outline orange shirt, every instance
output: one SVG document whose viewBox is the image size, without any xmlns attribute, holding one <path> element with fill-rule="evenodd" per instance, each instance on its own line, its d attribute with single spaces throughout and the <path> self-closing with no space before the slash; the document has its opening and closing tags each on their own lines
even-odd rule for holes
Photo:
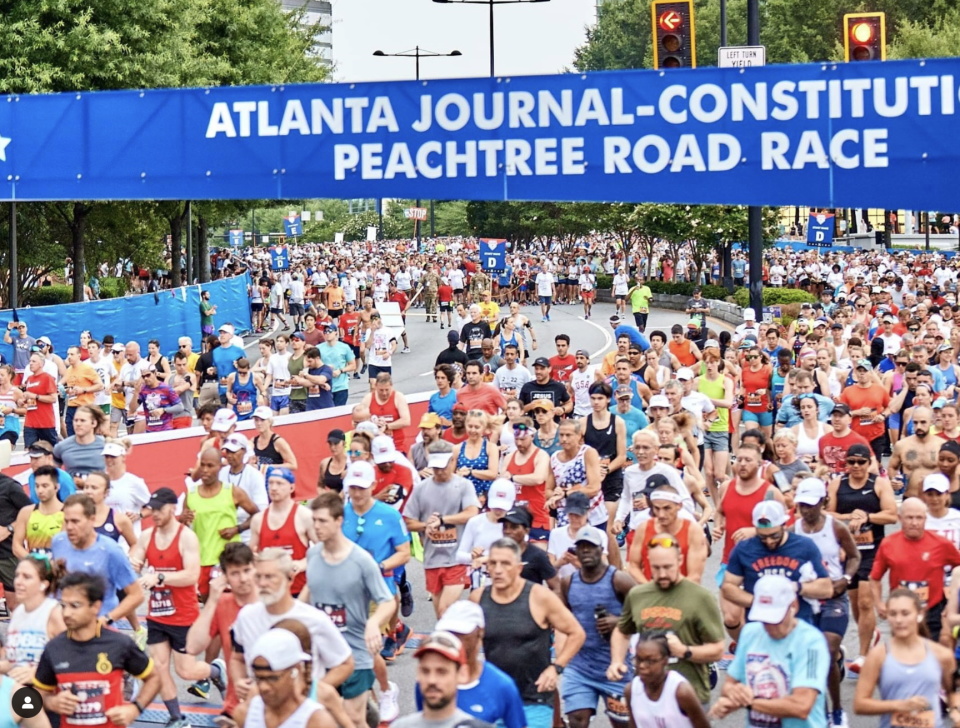
<svg viewBox="0 0 960 728">
<path fill-rule="evenodd" d="M 881 414 L 890 402 L 890 396 L 883 387 L 877 384 L 872 384 L 866 388 L 856 385 L 846 387 L 841 394 L 840 401 L 847 404 L 852 412 L 868 406 L 875 413 L 869 417 L 853 417 L 851 429 L 870 441 L 882 436 L 885 428 L 885 422 L 881 420 L 875 423 L 871 421 L 874 416 Z"/>
</svg>

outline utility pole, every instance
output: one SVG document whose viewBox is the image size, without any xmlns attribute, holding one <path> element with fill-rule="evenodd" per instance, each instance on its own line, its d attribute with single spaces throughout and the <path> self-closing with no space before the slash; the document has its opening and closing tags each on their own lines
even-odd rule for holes
<svg viewBox="0 0 960 728">
<path fill-rule="evenodd" d="M 762 277 L 763 261 L 763 242 L 762 207 L 750 206 L 748 210 L 748 237 L 750 274 L 749 279 L 750 305 L 754 310 L 758 321 L 762 321 L 763 309 L 763 281 Z M 760 46 L 759 9 L 759 0 L 747 0 L 747 46 Z"/>
</svg>

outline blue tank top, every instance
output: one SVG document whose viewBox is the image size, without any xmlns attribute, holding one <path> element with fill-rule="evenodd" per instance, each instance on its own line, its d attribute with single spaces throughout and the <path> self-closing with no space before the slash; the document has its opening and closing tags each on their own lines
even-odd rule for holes
<svg viewBox="0 0 960 728">
<path fill-rule="evenodd" d="M 779 373 L 779 369 L 778 367 L 773 370 L 771 381 L 772 383 L 772 392 L 774 399 L 774 403 L 776 403 L 776 396 L 782 394 L 785 386 L 786 376 L 781 376 Z"/>
<path fill-rule="evenodd" d="M 0 678 L 0 728 L 18 728 L 18 724 L 13 719 L 12 710 L 9 710 L 14 689 L 20 687 L 11 679 L 5 675 Z"/>
<path fill-rule="evenodd" d="M 916 696 L 925 697 L 931 709 L 925 715 L 921 715 L 920 719 L 932 721 L 933 728 L 939 728 L 942 724 L 939 699 L 942 669 L 932 650 L 930 645 L 924 645 L 926 649 L 924 659 L 916 665 L 905 665 L 894 658 L 888 650 L 882 665 L 879 681 L 880 695 L 883 700 L 901 700 Z M 887 714 L 880 717 L 880 728 L 891 728 L 891 716 Z"/>
<path fill-rule="evenodd" d="M 95 527 L 95 531 L 100 534 L 115 541 L 119 541 L 121 534 L 114 521 L 114 511 L 111 507 L 103 524 Z"/>
<path fill-rule="evenodd" d="M 253 374 L 251 373 L 246 383 L 241 383 L 238 374 L 235 378 L 232 389 L 232 393 L 237 399 L 237 403 L 233 407 L 237 415 L 238 421 L 250 420 L 253 412 L 257 405 L 257 391 L 254 380 Z"/>
<path fill-rule="evenodd" d="M 586 583 L 582 581 L 579 570 L 572 574 L 567 596 L 567 601 L 574 616 L 584 629 L 586 634 L 586 641 L 570 662 L 569 666 L 584 675 L 603 675 L 610 664 L 610 642 L 599 633 L 596 626 L 595 609 L 602 606 L 609 615 L 620 616 L 622 609 L 622 605 L 616 594 L 613 584 L 613 577 L 616 570 L 613 566 L 608 566 L 606 571 L 599 581 L 592 583 Z M 629 673 L 624 679 L 625 684 L 630 678 Z"/>
<path fill-rule="evenodd" d="M 946 387 L 955 386 L 958 381 L 955 370 L 952 364 L 945 370 L 937 366 L 937 367 L 941 372 L 944 378 Z M 955 394 L 954 400 L 956 400 L 956 396 Z"/>
<path fill-rule="evenodd" d="M 489 458 L 487 446 L 487 441 L 484 437 L 478 457 L 472 459 L 465 456 L 466 442 L 460 449 L 456 466 L 458 470 L 463 467 L 469 468 L 475 470 L 487 470 L 489 466 Z M 492 482 L 469 476 L 467 478 L 474 486 L 478 498 L 485 496 Z"/>
<path fill-rule="evenodd" d="M 509 339 L 504 338 L 502 331 L 499 336 L 499 340 L 500 356 L 503 357 L 505 349 L 507 345 L 511 345 L 518 346 L 518 343 L 516 335 L 516 330 Z"/>
</svg>

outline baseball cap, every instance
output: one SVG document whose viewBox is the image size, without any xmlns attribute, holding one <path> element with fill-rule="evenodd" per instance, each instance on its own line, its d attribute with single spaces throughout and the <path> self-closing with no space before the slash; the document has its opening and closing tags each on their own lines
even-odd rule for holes
<svg viewBox="0 0 960 728">
<path fill-rule="evenodd" d="M 396 461 L 397 454 L 393 438 L 387 435 L 379 435 L 373 438 L 371 447 L 372 453 L 372 459 L 375 464 L 392 463 Z"/>
<path fill-rule="evenodd" d="M 539 398 L 532 401 L 531 404 L 531 409 L 542 409 L 546 411 L 551 411 L 554 409 L 554 405 L 551 399 L 547 398 Z"/>
<path fill-rule="evenodd" d="M 567 495 L 564 506 L 566 513 L 572 513 L 580 515 L 586 515 L 590 510 L 590 500 L 583 492 L 575 492 Z"/>
<path fill-rule="evenodd" d="M 294 332 L 291 336 L 291 339 L 296 339 L 298 340 L 305 341 L 305 336 L 303 332 L 297 331 L 298 332 Z"/>
<path fill-rule="evenodd" d="M 452 411 L 463 411 L 465 412 L 468 411 L 468 408 L 464 402 L 458 402 L 453 405 Z"/>
<path fill-rule="evenodd" d="M 355 461 L 350 464 L 345 473 L 343 479 L 343 484 L 345 488 L 356 487 L 365 488 L 369 488 L 374 485 L 376 478 L 372 464 L 365 461 Z"/>
<path fill-rule="evenodd" d="M 40 457 L 53 454 L 53 447 L 47 442 L 43 440 L 39 440 L 30 445 L 28 453 L 31 458 L 36 457 Z M 120 452 L 116 456 L 123 455 L 125 451 L 123 449 L 119 444 L 111 443 L 105 446 L 103 455 L 107 455 L 106 448 L 112 446 L 120 449 Z"/>
<path fill-rule="evenodd" d="M 618 399 L 626 398 L 628 399 L 632 399 L 633 393 L 629 386 L 619 386 L 615 391 L 615 398 Z"/>
<path fill-rule="evenodd" d="M 225 440 L 221 446 L 221 448 L 230 452 L 237 452 L 241 450 L 246 450 L 248 446 L 248 441 L 245 436 L 238 434 L 234 434 Z"/>
<path fill-rule="evenodd" d="M 225 408 L 220 408 L 216 413 L 211 427 L 211 431 L 218 432 L 225 432 L 234 427 L 237 423 L 237 415 L 233 410 Z"/>
<path fill-rule="evenodd" d="M 125 351 L 125 344 L 117 342 L 112 345 L 111 350 L 112 352 L 121 353 Z"/>
<path fill-rule="evenodd" d="M 796 584 L 786 577 L 778 574 L 767 574 L 758 579 L 754 586 L 754 600 L 749 613 L 749 620 L 769 624 L 778 624 L 783 621 L 791 604 L 795 601 L 797 592 Z"/>
<path fill-rule="evenodd" d="M 756 320 L 756 315 L 755 311 L 751 308 L 747 308 L 742 311 L 742 313 L 744 320 Z"/>
<path fill-rule="evenodd" d="M 422 429 L 434 429 L 442 424 L 439 417 L 436 413 L 430 412 L 426 412 L 421 418 L 418 427 Z"/>
<path fill-rule="evenodd" d="M 855 443 L 848 448 L 846 456 L 848 458 L 852 456 L 870 459 L 873 457 L 872 451 L 868 446 L 861 443 Z"/>
<path fill-rule="evenodd" d="M 528 528 L 532 528 L 532 515 L 526 507 L 522 506 L 517 506 L 510 509 L 500 521 L 520 525 Z"/>
<path fill-rule="evenodd" d="M 453 633 L 446 631 L 436 631 L 423 640 L 413 657 L 420 658 L 425 654 L 431 652 L 438 654 L 460 665 L 466 664 L 466 653 L 461 641 Z"/>
<path fill-rule="evenodd" d="M 500 509 L 508 512 L 512 507 L 516 498 L 516 487 L 513 482 L 503 478 L 497 478 L 491 485 L 487 495 L 487 502 L 486 504 L 489 509 Z"/>
<path fill-rule="evenodd" d="M 178 502 L 178 498 L 175 492 L 171 489 L 167 487 L 161 487 L 152 494 L 145 506 L 153 510 L 157 510 L 161 508 L 165 505 L 173 505 Z"/>
<path fill-rule="evenodd" d="M 705 343 L 703 349 L 711 348 L 720 348 L 719 342 L 714 339 L 708 339 Z"/>
<path fill-rule="evenodd" d="M 798 486 L 794 498 L 795 502 L 811 506 L 817 505 L 826 498 L 826 488 L 822 480 L 813 477 L 802 480 Z"/>
<path fill-rule="evenodd" d="M 449 606 L 436 624 L 436 630 L 463 635 L 471 634 L 477 629 L 485 627 L 485 619 L 483 611 L 479 604 L 466 600 L 458 600 Z"/>
<path fill-rule="evenodd" d="M 762 528 L 769 528 L 783 525 L 788 519 L 783 506 L 780 502 L 773 500 L 765 500 L 757 503 L 752 512 L 752 522 L 755 527 Z"/>
<path fill-rule="evenodd" d="M 458 343 L 460 339 L 459 338 L 459 333 L 452 330 L 448 332 L 447 337 L 449 343 Z"/>
<path fill-rule="evenodd" d="M 267 420 L 272 420 L 274 415 L 270 407 L 264 406 L 257 406 L 252 415 L 253 418 Z"/>
<path fill-rule="evenodd" d="M 850 414 L 850 410 L 849 406 L 845 403 L 836 403 L 831 414 L 835 414 L 838 413 L 849 416 Z"/>
<path fill-rule="evenodd" d="M 533 362 L 534 367 L 550 367 L 551 365 L 548 359 L 544 357 L 539 357 Z"/>
<path fill-rule="evenodd" d="M 693 370 L 687 367 L 682 367 L 677 371 L 676 378 L 682 381 L 688 380 L 692 380 L 695 376 Z"/>
<path fill-rule="evenodd" d="M 687 327 L 692 328 L 699 328 L 700 326 L 700 322 L 696 319 L 692 319 L 687 322 Z"/>
<path fill-rule="evenodd" d="M 859 359 L 856 364 L 856 369 L 864 369 L 868 371 L 872 371 L 873 367 L 872 363 L 867 359 Z"/>
<path fill-rule="evenodd" d="M 126 454 L 126 450 L 120 443 L 114 442 L 105 443 L 102 453 L 103 457 L 120 457 Z M 31 457 L 35 456 L 35 452 L 39 446 L 43 453 L 49 452 L 43 449 L 41 444 L 48 444 L 43 441 L 39 441 L 30 446 L 29 453 Z M 48 451 L 52 454 L 52 448 Z"/>
<path fill-rule="evenodd" d="M 922 491 L 934 490 L 942 494 L 948 492 L 950 487 L 950 483 L 948 478 L 943 474 L 938 472 L 929 474 L 924 478 L 922 486 Z"/>
<path fill-rule="evenodd" d="M 233 325 L 229 323 L 224 323 L 219 327 L 218 332 L 226 332 L 232 334 L 236 332 Z"/>
<path fill-rule="evenodd" d="M 574 537 L 574 544 L 585 541 L 595 546 L 603 547 L 603 533 L 598 529 L 588 525 L 580 529 Z"/>
<path fill-rule="evenodd" d="M 354 431 L 356 432 L 369 434 L 373 439 L 381 434 L 379 427 L 373 422 L 368 420 L 355 425 Z"/>
<path fill-rule="evenodd" d="M 327 435 L 327 443 L 337 442 L 338 443 L 345 442 L 346 437 L 344 431 L 340 429 L 332 429 Z"/>
<path fill-rule="evenodd" d="M 873 286 L 871 290 L 871 293 L 875 294 L 884 292 L 883 291 L 883 289 L 879 286 Z"/>
<path fill-rule="evenodd" d="M 648 406 L 648 409 L 657 408 L 663 408 L 670 409 L 670 404 L 668 398 L 664 395 L 653 395 L 650 399 Z"/>
<path fill-rule="evenodd" d="M 434 444 L 431 444 L 431 448 L 438 447 L 438 450 L 432 452 L 428 451 L 428 460 L 427 465 L 431 468 L 446 468 L 451 460 L 453 453 L 452 447 L 440 449 L 438 445 Z"/>
<path fill-rule="evenodd" d="M 303 652 L 299 638 L 290 631 L 279 628 L 274 628 L 267 631 L 257 638 L 250 653 L 251 661 L 262 657 L 268 664 L 270 670 L 276 671 L 285 670 L 304 662 L 312 660 L 311 656 Z"/>
<path fill-rule="evenodd" d="M 325 332 L 338 331 L 338 326 L 333 323 L 327 323 L 322 327 Z"/>
<path fill-rule="evenodd" d="M 590 355 L 588 351 L 584 349 L 578 349 L 575 353 L 576 356 L 582 356 L 588 359 L 590 358 Z"/>
<path fill-rule="evenodd" d="M 266 472 L 266 477 L 268 480 L 273 477 L 281 478 L 291 484 L 295 484 L 296 480 L 296 476 L 294 474 L 289 468 L 279 467 L 270 467 Z"/>
</svg>

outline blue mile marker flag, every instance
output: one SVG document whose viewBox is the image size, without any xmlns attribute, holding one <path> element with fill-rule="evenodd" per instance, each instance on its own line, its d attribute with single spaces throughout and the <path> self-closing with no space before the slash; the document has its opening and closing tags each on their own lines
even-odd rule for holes
<svg viewBox="0 0 960 728">
<path fill-rule="evenodd" d="M 272 270 L 276 271 L 281 270 L 288 270 L 290 266 L 288 246 L 283 246 L 275 246 L 270 248 L 271 266 Z"/>
<path fill-rule="evenodd" d="M 303 229 L 300 215 L 291 215 L 284 218 L 284 223 L 285 233 L 287 237 L 299 237 L 303 235 Z"/>
<path fill-rule="evenodd" d="M 480 239 L 480 248 L 479 248 L 481 267 L 486 271 L 501 271 L 505 269 L 506 265 L 506 239 Z"/>
<path fill-rule="evenodd" d="M 229 232 L 229 236 L 230 246 L 236 248 L 241 247 L 244 239 L 244 231 L 241 229 L 231 229 Z"/>
<path fill-rule="evenodd" d="M 832 248 L 835 219 L 834 213 L 810 213 L 807 231 L 807 242 L 810 246 Z"/>
</svg>

